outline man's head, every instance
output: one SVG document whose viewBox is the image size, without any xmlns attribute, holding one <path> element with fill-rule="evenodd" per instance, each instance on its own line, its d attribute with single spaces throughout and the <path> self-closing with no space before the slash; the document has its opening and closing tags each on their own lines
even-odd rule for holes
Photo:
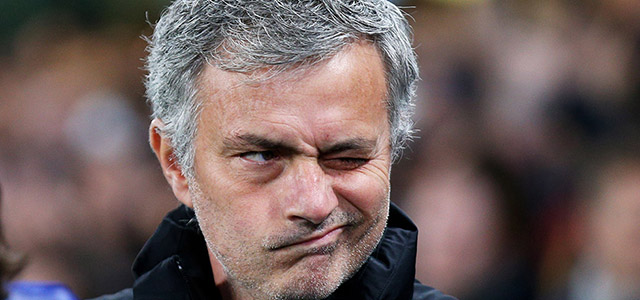
<svg viewBox="0 0 640 300">
<path fill-rule="evenodd" d="M 153 108 L 153 117 L 161 119 L 165 124 L 164 132 L 172 141 L 176 157 L 186 175 L 191 175 L 194 151 L 192 141 L 197 131 L 198 99 L 198 79 L 206 64 L 210 64 L 220 69 L 235 72 L 249 73 L 267 68 L 270 74 L 298 68 L 308 68 L 335 55 L 347 45 L 359 40 L 370 40 L 379 51 L 383 59 L 387 84 L 387 100 L 392 133 L 393 155 L 398 156 L 403 145 L 410 136 L 412 127 L 413 99 L 418 69 L 415 55 L 411 46 L 410 29 L 401 12 L 391 3 L 381 0 L 353 1 L 282 1 L 278 0 L 248 1 L 188 1 L 181 0 L 173 2 L 157 24 L 150 42 L 147 68 L 149 72 L 146 82 L 147 96 Z"/>
<path fill-rule="evenodd" d="M 176 1 L 165 13 L 157 25 L 150 45 L 147 90 L 155 118 L 150 131 L 152 146 L 161 163 L 165 175 L 178 199 L 194 209 L 211 254 L 212 266 L 216 280 L 225 277 L 230 291 L 240 297 L 277 298 L 322 298 L 330 294 L 345 280 L 356 272 L 375 248 L 384 230 L 388 213 L 389 175 L 392 158 L 398 153 L 411 131 L 412 98 L 417 72 L 415 57 L 410 45 L 409 28 L 400 11 L 387 1 L 266 1 Z"/>
</svg>

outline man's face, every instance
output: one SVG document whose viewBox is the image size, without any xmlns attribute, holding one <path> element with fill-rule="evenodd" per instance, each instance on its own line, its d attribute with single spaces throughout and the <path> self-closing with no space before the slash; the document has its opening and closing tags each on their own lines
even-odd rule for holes
<svg viewBox="0 0 640 300">
<path fill-rule="evenodd" d="M 203 104 L 195 146 L 196 151 L 195 164 L 196 184 L 190 186 L 192 200 L 202 232 L 213 255 L 223 267 L 234 293 L 256 297 L 303 298 L 320 298 L 328 296 L 346 279 L 358 270 L 379 242 L 388 217 L 390 157 L 389 128 L 385 102 L 386 86 L 381 58 L 372 45 L 357 42 L 326 62 L 299 74 L 284 74 L 260 83 L 249 83 L 246 75 L 227 72 L 208 66 L 201 77 L 199 97 Z"/>
</svg>

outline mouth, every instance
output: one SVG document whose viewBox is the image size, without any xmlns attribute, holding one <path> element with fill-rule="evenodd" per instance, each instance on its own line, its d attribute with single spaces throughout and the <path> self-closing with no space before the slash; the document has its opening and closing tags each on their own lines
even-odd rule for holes
<svg viewBox="0 0 640 300">
<path fill-rule="evenodd" d="M 303 248 L 316 249 L 333 248 L 337 242 L 340 236 L 344 232 L 346 225 L 341 226 L 333 227 L 318 233 L 310 235 L 306 237 L 295 240 L 273 248 L 273 251 L 277 250 L 281 250 L 291 248 Z"/>
</svg>

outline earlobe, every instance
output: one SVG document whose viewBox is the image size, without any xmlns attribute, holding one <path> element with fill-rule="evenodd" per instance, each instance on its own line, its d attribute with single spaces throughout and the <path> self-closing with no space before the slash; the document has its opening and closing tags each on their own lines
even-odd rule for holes
<svg viewBox="0 0 640 300">
<path fill-rule="evenodd" d="M 189 186 L 188 181 L 182 172 L 181 168 L 177 162 L 169 139 L 163 135 L 164 124 L 161 119 L 156 118 L 152 120 L 149 129 L 149 139 L 150 145 L 156 156 L 161 166 L 165 178 L 171 187 L 174 194 L 178 200 L 189 207 L 193 208 L 189 190 Z"/>
</svg>

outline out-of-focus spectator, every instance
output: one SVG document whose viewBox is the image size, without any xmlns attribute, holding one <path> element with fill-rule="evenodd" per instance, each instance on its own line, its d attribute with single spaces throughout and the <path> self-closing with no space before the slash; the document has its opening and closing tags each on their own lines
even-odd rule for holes
<svg viewBox="0 0 640 300">
<path fill-rule="evenodd" d="M 2 228 L 2 218 L 0 218 L 0 299 L 9 300 L 77 300 L 76 296 L 63 284 L 52 282 L 21 282 L 11 281 L 24 266 L 25 260 L 24 256 L 16 253 L 10 249 L 4 237 L 4 232 Z M 2 201 L 2 191 L 0 186 L 0 205 Z"/>
<path fill-rule="evenodd" d="M 4 232 L 2 228 L 2 222 L 0 222 L 0 299 L 4 299 L 7 297 L 7 293 L 5 289 L 6 284 L 20 271 L 24 264 L 24 257 L 16 253 L 10 249 L 6 241 L 4 236 Z M 0 204 L 2 197 L 2 189 L 0 185 Z"/>
<path fill-rule="evenodd" d="M 176 205 L 173 200 L 146 144 L 146 108 L 144 104 L 141 69 L 145 43 L 139 36 L 146 27 L 144 10 L 157 13 L 162 3 L 152 4 L 141 1 L 133 5 L 148 4 L 147 8 L 139 9 L 130 24 L 121 9 L 132 8 L 130 3 L 117 6 L 99 1 L 92 4 L 79 1 L 77 7 L 51 3 L 30 10 L 31 4 L 11 4 L 11 10 L 17 15 L 1 21 L 16 21 L 12 17 L 27 16 L 21 21 L 12 23 L 14 38 L 4 45 L 0 59 L 0 179 L 5 185 L 4 221 L 8 239 L 14 248 L 28 257 L 28 265 L 17 277 L 21 280 L 61 281 L 67 284 L 82 297 L 119 289 L 131 283 L 130 266 L 137 251 L 167 210 Z M 78 13 L 95 6 L 106 8 L 91 16 Z"/>
<path fill-rule="evenodd" d="M 417 278 L 424 281 L 433 282 L 449 293 L 463 299 L 533 299 L 534 293 L 535 277 L 531 275 L 532 267 L 529 263 L 522 240 L 527 220 L 522 219 L 522 212 L 512 203 L 519 195 L 509 182 L 498 182 L 502 178 L 500 168 L 492 162 L 483 162 L 468 160 L 464 160 L 441 167 L 434 165 L 422 164 L 424 175 L 415 177 L 405 194 L 404 206 L 419 228 Z"/>
<path fill-rule="evenodd" d="M 490 250 L 468 265 L 454 264 L 449 277 L 429 278 L 451 282 L 451 293 L 465 299 L 481 298 L 483 290 L 491 289 L 487 273 L 460 270 L 465 267 L 496 272 L 497 257 L 510 257 L 514 270 L 521 270 L 537 280 L 538 296 L 543 299 L 569 278 L 579 277 L 572 260 L 579 251 L 580 265 L 596 266 L 592 251 L 580 252 L 603 227 L 585 224 L 576 210 L 584 200 L 572 193 L 573 174 L 584 165 L 585 157 L 597 156 L 601 151 L 597 146 L 640 131 L 640 0 L 548 1 L 484 1 L 398 0 L 412 17 L 422 76 L 416 118 L 420 136 L 393 170 L 392 199 L 417 211 L 430 206 L 424 216 L 413 215 L 424 235 L 420 242 L 422 246 L 447 248 L 441 259 L 454 252 L 461 258 L 485 247 Z M 5 188 L 4 218 L 8 241 L 31 260 L 19 278 L 64 281 L 81 296 L 102 294 L 131 284 L 130 263 L 165 211 L 176 204 L 144 142 L 148 113 L 143 96 L 141 61 L 146 43 L 138 36 L 152 32 L 144 12 L 153 21 L 168 0 L 110 1 L 0 1 L 0 178 Z M 487 153 L 521 192 L 519 196 L 504 196 L 506 182 L 478 164 Z M 584 218 L 605 220 L 604 213 L 623 203 L 604 199 L 586 203 L 601 203 Z M 425 241 L 442 237 L 456 246 L 445 247 Z M 453 215 L 456 219 L 426 217 L 435 211 Z M 87 147 L 86 140 L 95 138 L 103 147 Z M 433 195 L 420 203 L 410 203 L 421 194 Z M 514 210 L 504 204 L 517 206 L 519 221 L 512 221 Z M 446 229 L 450 236 L 429 228 Z M 623 257 L 624 242 L 616 251 Z M 435 196 L 451 201 L 440 203 Z M 516 282 L 532 282 L 529 277 Z"/>
<path fill-rule="evenodd" d="M 628 148 L 621 145 L 619 149 L 600 152 L 598 156 L 587 164 L 586 170 L 578 183 L 578 196 L 581 201 L 577 205 L 582 230 L 574 233 L 582 240 L 581 250 L 576 253 L 576 258 L 563 282 L 556 284 L 556 288 L 549 292 L 547 299 L 589 300 L 594 299 L 623 300 L 640 299 L 640 236 L 640 147 Z"/>
</svg>

